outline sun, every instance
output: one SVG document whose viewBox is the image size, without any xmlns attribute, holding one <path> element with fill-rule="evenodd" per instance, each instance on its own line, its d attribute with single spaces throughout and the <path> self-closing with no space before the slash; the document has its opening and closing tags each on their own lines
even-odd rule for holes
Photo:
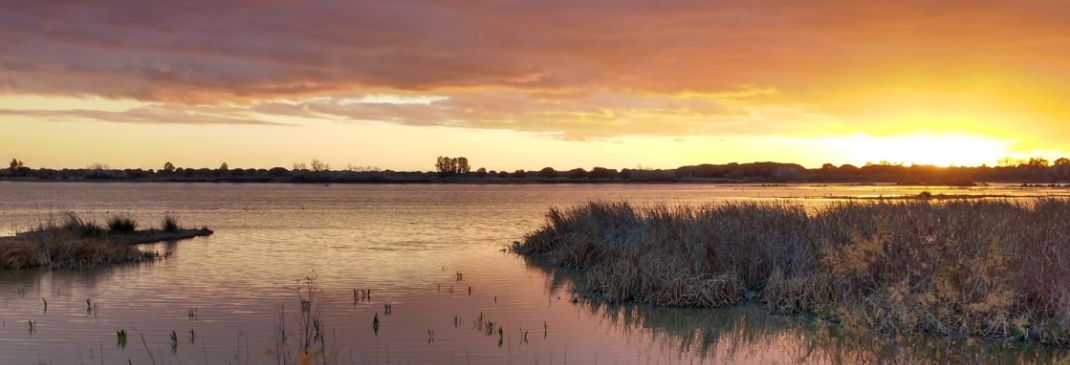
<svg viewBox="0 0 1070 365">
<path fill-rule="evenodd" d="M 943 134 L 914 134 L 910 135 L 874 136 L 863 134 L 855 135 L 848 139 L 847 150 L 852 151 L 849 159 L 857 163 L 878 162 L 900 163 L 908 165 L 963 166 L 979 166 L 985 164 L 992 165 L 1003 158 L 1016 155 L 1011 148 L 1018 140 L 1005 140 L 986 136 L 956 133 L 945 133 Z"/>
</svg>

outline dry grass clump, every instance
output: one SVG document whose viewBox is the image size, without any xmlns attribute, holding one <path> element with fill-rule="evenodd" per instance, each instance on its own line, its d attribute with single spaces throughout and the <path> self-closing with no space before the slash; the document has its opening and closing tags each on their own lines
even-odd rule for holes
<svg viewBox="0 0 1070 365">
<path fill-rule="evenodd" d="M 974 336 L 1031 339 L 1050 344 L 1070 345 L 1070 223 L 1070 201 L 1049 199 L 1018 203 L 1003 201 L 905 202 L 847 202 L 810 212 L 802 205 L 785 203 L 731 203 L 694 208 L 658 206 L 638 208 L 625 203 L 592 203 L 566 210 L 550 209 L 546 224 L 514 247 L 516 251 L 550 265 L 577 269 L 584 273 L 575 285 L 578 291 L 607 302 L 634 302 L 673 306 L 718 307 L 754 299 L 780 311 L 814 313 L 847 325 L 900 333 L 925 332 L 957 337 Z"/>
<path fill-rule="evenodd" d="M 43 257 L 41 250 L 38 246 L 23 241 L 19 241 L 12 239 L 0 239 L 0 269 L 15 270 L 41 266 Z"/>
<path fill-rule="evenodd" d="M 94 223 L 83 220 L 73 213 L 65 213 L 58 218 L 53 217 L 32 230 L 18 234 L 14 237 L 0 238 L 0 270 L 16 270 L 37 267 L 70 268 L 87 268 L 129 262 L 137 262 L 154 259 L 156 254 L 143 252 L 130 245 L 114 242 L 110 239 L 113 229 L 107 229 Z"/>
<path fill-rule="evenodd" d="M 84 220 L 76 214 L 72 212 L 65 212 L 57 216 L 50 216 L 45 222 L 41 223 L 28 234 L 57 235 L 66 235 L 83 238 L 96 238 L 104 236 L 108 232 L 107 229 L 95 223 Z"/>
<path fill-rule="evenodd" d="M 108 219 L 107 224 L 109 233 L 131 233 L 136 231 L 137 223 L 133 219 L 126 217 L 121 217 L 117 216 Z"/>
<path fill-rule="evenodd" d="M 161 230 L 165 232 L 177 232 L 180 228 L 177 221 L 177 218 L 169 214 L 163 218 L 161 225 Z"/>
</svg>

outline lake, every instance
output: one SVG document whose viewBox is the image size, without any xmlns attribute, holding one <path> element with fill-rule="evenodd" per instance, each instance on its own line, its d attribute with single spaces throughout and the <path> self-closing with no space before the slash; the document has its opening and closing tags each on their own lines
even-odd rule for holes
<svg viewBox="0 0 1070 365">
<path fill-rule="evenodd" d="M 359 185 L 215 184 L 143 183 L 0 183 L 0 235 L 11 235 L 67 210 L 98 221 L 117 213 L 154 225 L 170 212 L 185 226 L 208 226 L 217 232 L 209 237 L 142 247 L 168 256 L 159 262 L 89 270 L 0 272 L 0 364 L 149 364 L 274 364 L 280 324 L 296 337 L 301 304 L 298 291 L 311 277 L 327 354 L 339 364 L 621 364 L 939 362 L 1051 363 L 1067 358 L 1066 352 L 1041 346 L 925 338 L 890 338 L 852 334 L 806 316 L 771 315 L 758 306 L 707 310 L 602 305 L 571 297 L 567 272 L 547 272 L 504 249 L 538 227 L 549 207 L 566 207 L 592 200 L 626 200 L 641 204 L 697 205 L 736 200 L 794 200 L 817 207 L 844 196 L 889 196 L 929 191 L 933 193 L 1014 195 L 1063 194 L 1068 190 L 1009 187 L 941 188 L 879 186 L 629 185 Z M 119 329 L 130 334 L 125 347 L 116 345 Z M 355 290 L 370 290 L 370 298 L 353 294 Z"/>
</svg>

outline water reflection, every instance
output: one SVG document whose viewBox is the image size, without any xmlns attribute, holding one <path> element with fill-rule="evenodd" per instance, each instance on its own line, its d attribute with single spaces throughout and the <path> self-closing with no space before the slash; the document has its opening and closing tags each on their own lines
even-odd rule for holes
<svg viewBox="0 0 1070 365">
<path fill-rule="evenodd" d="M 737 199 L 769 199 L 792 196 L 916 193 L 911 187 L 762 187 L 701 185 L 420 186 L 364 185 L 357 186 L 186 184 L 89 184 L 5 183 L 0 191 L 0 231 L 11 231 L 53 211 L 70 210 L 98 220 L 118 212 L 151 223 L 170 210 L 187 226 L 207 225 L 216 230 L 215 236 L 142 247 L 168 256 L 159 262 L 84 270 L 0 272 L 0 363 L 151 363 L 150 352 L 158 364 L 274 363 L 272 350 L 281 311 L 292 329 L 298 327 L 300 301 L 294 290 L 312 272 L 323 294 L 323 336 L 340 363 L 367 364 L 543 364 L 840 363 L 901 361 L 958 363 L 978 360 L 1043 363 L 1059 357 L 1044 350 L 989 344 L 964 347 L 938 341 L 858 336 L 803 317 L 770 316 L 758 307 L 713 311 L 607 306 L 571 301 L 567 274 L 548 272 L 500 249 L 539 225 L 547 207 L 579 204 L 589 200 L 627 200 L 638 203 L 702 204 Z M 1012 191 L 1004 188 L 969 189 L 976 193 Z M 116 346 L 122 329 L 129 335 L 125 347 Z M 172 331 L 178 342 L 172 353 Z"/>
<path fill-rule="evenodd" d="M 649 337 L 667 352 L 681 354 L 676 360 L 683 363 L 691 359 L 702 363 L 725 364 L 753 363 L 828 364 L 896 363 L 913 364 L 1064 364 L 1070 361 L 1070 351 L 1034 344 L 976 339 L 951 339 L 920 335 L 903 336 L 875 333 L 862 329 L 845 328 L 811 316 L 775 314 L 760 304 L 750 304 L 718 309 L 670 308 L 635 305 L 606 304 L 574 297 L 574 302 L 615 330 L 634 337 Z M 578 274 L 567 270 L 542 268 L 548 274 L 547 285 L 555 295 L 569 295 L 570 281 Z M 542 267 L 527 260 L 528 267 Z"/>
</svg>

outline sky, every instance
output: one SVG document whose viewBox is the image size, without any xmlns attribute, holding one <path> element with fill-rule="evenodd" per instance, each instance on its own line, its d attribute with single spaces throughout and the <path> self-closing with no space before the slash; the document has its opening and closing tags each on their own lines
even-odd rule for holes
<svg viewBox="0 0 1070 365">
<path fill-rule="evenodd" d="M 524 1 L 217 1 L 143 2 L 88 0 L 76 2 L 14 1 L 0 3 L 0 127 L 0 158 L 18 158 L 31 167 L 76 168 L 99 163 L 115 168 L 160 168 L 166 160 L 180 167 L 273 167 L 319 159 L 337 169 L 350 165 L 399 170 L 432 170 L 437 155 L 466 156 L 474 166 L 495 170 L 586 167 L 671 168 L 687 164 L 762 161 L 796 162 L 805 166 L 882 161 L 942 165 L 993 164 L 1005 157 L 1070 157 L 1070 3 L 1063 1 L 827 1 L 783 0 L 713 1 L 566 0 Z"/>
</svg>

